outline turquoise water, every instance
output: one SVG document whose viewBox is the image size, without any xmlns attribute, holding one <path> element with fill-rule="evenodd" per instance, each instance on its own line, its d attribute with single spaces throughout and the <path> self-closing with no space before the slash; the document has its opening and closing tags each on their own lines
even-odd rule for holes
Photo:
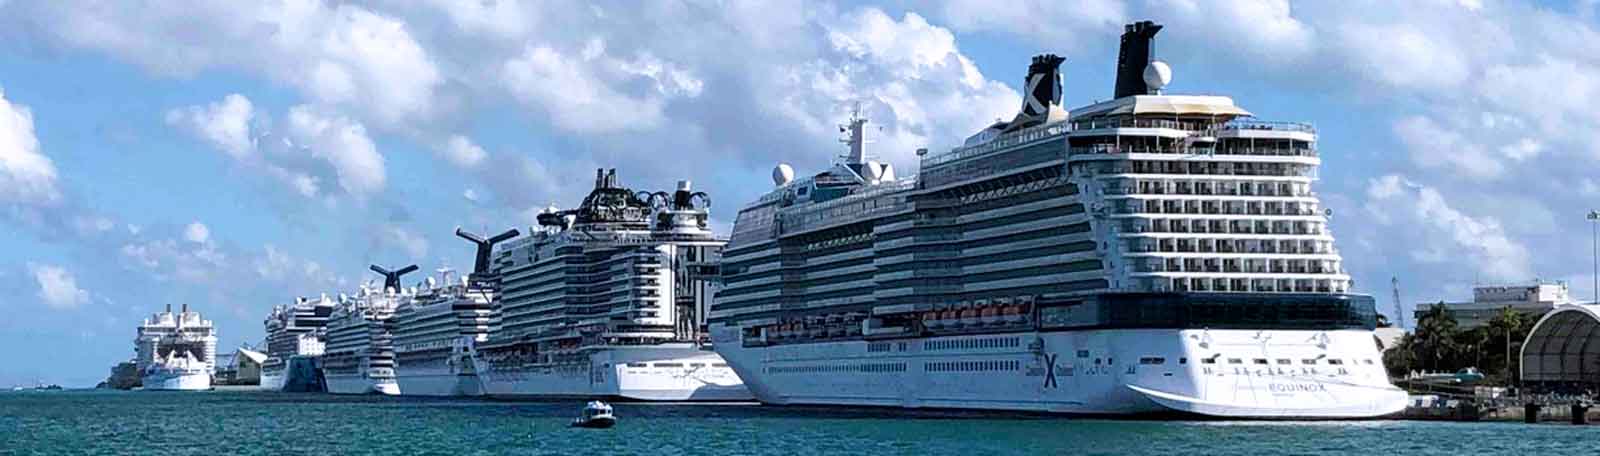
<svg viewBox="0 0 1600 456">
<path fill-rule="evenodd" d="M 1592 454 L 1600 447 L 1600 426 L 1528 425 L 1505 423 L 1435 423 L 1390 421 L 1314 423 L 1170 422 L 943 414 L 909 418 L 881 411 L 725 405 L 615 404 L 620 423 L 610 431 L 566 428 L 581 403 L 524 403 L 247 392 L 80 392 L 0 393 L 0 454 L 176 454 L 449 454 L 637 454 L 660 455 L 711 454 L 783 455 L 830 454 L 938 455 L 1027 454 L 1141 454 L 1164 455 L 1207 454 L 1350 454 L 1369 451 L 1375 455 Z"/>
</svg>

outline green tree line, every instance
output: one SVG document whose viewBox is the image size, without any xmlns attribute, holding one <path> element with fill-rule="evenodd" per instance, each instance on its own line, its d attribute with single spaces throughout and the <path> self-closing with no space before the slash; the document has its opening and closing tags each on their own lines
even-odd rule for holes
<svg viewBox="0 0 1600 456">
<path fill-rule="evenodd" d="M 1414 331 L 1403 336 L 1394 347 L 1384 353 L 1384 363 L 1391 377 L 1400 377 L 1414 371 L 1454 372 L 1467 367 L 1477 367 L 1491 384 L 1515 385 L 1520 378 L 1520 365 L 1518 358 L 1522 344 L 1535 321 L 1527 315 L 1507 307 L 1502 308 L 1486 325 L 1471 329 L 1461 329 L 1456 319 L 1441 304 L 1430 307 L 1419 317 Z"/>
</svg>

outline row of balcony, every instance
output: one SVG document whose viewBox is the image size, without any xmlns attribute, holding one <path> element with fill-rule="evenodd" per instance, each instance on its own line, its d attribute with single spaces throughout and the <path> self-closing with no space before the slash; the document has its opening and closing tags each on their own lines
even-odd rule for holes
<svg viewBox="0 0 1600 456">
<path fill-rule="evenodd" d="M 1161 128 L 1200 132 L 1234 131 L 1243 130 L 1272 131 L 1285 131 L 1315 134 L 1316 130 L 1311 124 L 1298 122 L 1268 121 L 1249 119 L 1235 119 L 1224 123 L 1202 120 L 1186 120 L 1143 118 L 1096 118 L 1072 121 L 1071 125 L 1073 130 L 1105 129 L 1110 128 Z"/>
<path fill-rule="evenodd" d="M 1175 201 L 1151 200 L 1120 200 L 1111 205 L 1114 212 L 1120 214 L 1162 214 L 1185 215 L 1236 215 L 1259 216 L 1314 216 L 1319 214 L 1312 204 L 1289 206 L 1280 204 L 1274 205 L 1264 205 L 1259 202 L 1229 202 L 1182 200 Z M 1304 228 L 1287 228 L 1313 231 L 1308 234 L 1321 234 L 1321 229 L 1315 225 Z M 1275 225 L 1268 228 L 1276 233 L 1280 229 Z M 1302 220 L 1295 222 L 1303 225 L 1309 222 Z M 1289 223 L 1282 221 L 1277 221 L 1273 224 Z"/>
<path fill-rule="evenodd" d="M 1154 179 L 1119 179 L 1108 183 L 1102 192 L 1111 195 L 1168 195 L 1239 196 L 1266 197 L 1314 197 L 1307 182 L 1205 181 Z"/>
<path fill-rule="evenodd" d="M 1290 177 L 1313 179 L 1317 176 L 1316 165 L 1297 163 L 1263 163 L 1168 160 L 1155 161 L 1137 160 L 1081 163 L 1076 164 L 1074 171 L 1078 173 L 1097 174 L 1143 174 L 1188 175 L 1255 176 Z"/>
<path fill-rule="evenodd" d="M 1219 234 L 1321 234 L 1323 230 L 1321 222 L 1298 221 L 1294 222 L 1255 220 L 1227 220 L 1143 218 L 1124 219 L 1119 227 L 1123 233 L 1194 233 Z"/>
<path fill-rule="evenodd" d="M 1318 156 L 1317 149 L 1304 142 L 1296 146 L 1254 146 L 1247 144 L 1239 144 L 1234 141 L 1225 141 L 1224 143 L 1215 145 L 1203 143 L 1186 146 L 1181 144 L 1170 146 L 1157 146 L 1110 144 L 1093 144 L 1068 147 L 1069 156 L 1120 154 L 1162 154 L 1185 155 L 1238 156 L 1314 157 Z"/>
<path fill-rule="evenodd" d="M 1331 242 L 1308 240 L 1227 239 L 1164 239 L 1136 238 L 1127 240 L 1127 251 L 1131 253 L 1210 253 L 1233 254 L 1336 254 Z"/>
<path fill-rule="evenodd" d="M 1344 274 L 1339 261 L 1329 260 L 1287 259 L 1191 258 L 1139 259 L 1128 268 L 1133 272 L 1143 273 L 1186 272 L 1231 273 L 1242 274 Z"/>
<path fill-rule="evenodd" d="M 1139 280 L 1141 287 L 1153 291 L 1161 292 L 1168 291 L 1186 292 L 1190 291 L 1211 292 L 1275 292 L 1286 293 L 1290 292 L 1303 293 L 1343 293 L 1349 290 L 1349 281 L 1341 279 L 1268 279 L 1206 278 L 1176 278 L 1154 277 Z"/>
</svg>

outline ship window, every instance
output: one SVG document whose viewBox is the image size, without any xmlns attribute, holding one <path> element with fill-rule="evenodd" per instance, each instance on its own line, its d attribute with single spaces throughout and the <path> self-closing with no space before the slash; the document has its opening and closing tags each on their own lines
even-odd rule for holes
<svg viewBox="0 0 1600 456">
<path fill-rule="evenodd" d="M 1139 360 L 1140 365 L 1161 365 L 1165 363 L 1165 357 L 1144 357 Z"/>
<path fill-rule="evenodd" d="M 1094 364 L 1096 365 L 1100 365 L 1101 363 L 1101 359 L 1099 358 L 1095 358 L 1094 360 Z"/>
<path fill-rule="evenodd" d="M 711 364 L 715 367 L 728 367 L 728 364 L 719 362 Z"/>
<path fill-rule="evenodd" d="M 1329 359 L 1327 364 L 1334 365 L 1340 365 L 1344 364 L 1342 359 Z"/>
<path fill-rule="evenodd" d="M 1365 359 L 1364 362 L 1364 364 L 1369 365 L 1373 365 L 1374 363 L 1372 359 Z"/>
<path fill-rule="evenodd" d="M 1291 364 L 1291 360 L 1289 359 L 1277 359 L 1275 364 L 1283 365 L 1287 365 Z"/>
<path fill-rule="evenodd" d="M 1187 364 L 1187 358 L 1185 357 L 1180 357 L 1179 360 L 1179 364 Z"/>
<path fill-rule="evenodd" d="M 1268 360 L 1263 358 L 1258 358 L 1253 360 L 1253 363 L 1259 365 L 1264 365 L 1268 364 Z"/>
<path fill-rule="evenodd" d="M 1228 361 L 1229 364 L 1241 364 L 1242 360 L 1238 358 L 1229 358 Z"/>
<path fill-rule="evenodd" d="M 1316 359 L 1303 359 L 1301 360 L 1302 364 L 1312 365 L 1316 364 Z"/>
<path fill-rule="evenodd" d="M 682 363 L 656 363 L 652 366 L 659 368 L 674 368 L 683 367 Z"/>
<path fill-rule="evenodd" d="M 1087 350 L 1078 350 L 1077 353 L 1077 357 L 1082 358 L 1088 358 L 1090 354 L 1091 353 Z"/>
<path fill-rule="evenodd" d="M 1215 358 L 1202 358 L 1201 361 L 1202 364 L 1215 364 L 1216 361 Z"/>
</svg>

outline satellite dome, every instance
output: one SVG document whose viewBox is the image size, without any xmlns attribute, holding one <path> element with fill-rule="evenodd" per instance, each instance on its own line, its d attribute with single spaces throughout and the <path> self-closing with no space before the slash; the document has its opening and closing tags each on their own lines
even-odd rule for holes
<svg viewBox="0 0 1600 456">
<path fill-rule="evenodd" d="M 1168 64 L 1159 60 L 1154 60 L 1145 69 L 1143 73 L 1143 79 L 1149 89 L 1153 91 L 1158 92 L 1171 82 L 1172 74 L 1172 70 Z"/>
<path fill-rule="evenodd" d="M 792 167 L 785 163 L 780 163 L 773 169 L 772 178 L 776 186 L 782 186 L 786 185 L 792 181 L 794 176 L 794 171 Z"/>
</svg>

